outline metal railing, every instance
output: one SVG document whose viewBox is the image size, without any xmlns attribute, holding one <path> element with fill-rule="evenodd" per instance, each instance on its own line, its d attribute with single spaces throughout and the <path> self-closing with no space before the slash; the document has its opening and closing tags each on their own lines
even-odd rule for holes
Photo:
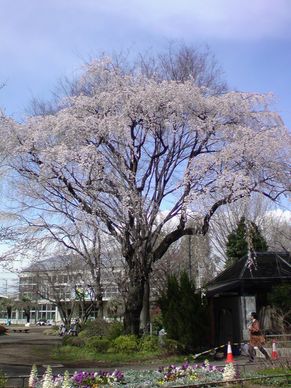
<svg viewBox="0 0 291 388">
<path fill-rule="evenodd" d="M 208 382 L 194 383 L 190 385 L 182 385 L 173 386 L 173 388 L 190 388 L 199 387 L 199 388 L 212 386 L 213 387 L 226 385 L 233 384 L 243 387 L 247 383 L 254 381 L 263 381 L 271 379 L 280 378 L 286 379 L 287 387 L 291 382 L 291 373 L 286 373 L 284 374 L 269 375 L 265 376 L 265 375 L 260 376 L 240 378 L 226 381 L 214 381 Z M 30 375 L 24 375 L 22 376 L 6 376 L 8 384 L 5 388 L 27 388 Z M 42 374 L 37 377 L 42 378 Z M 15 385 L 16 380 L 19 384 Z M 14 385 L 8 385 L 13 382 Z M 237 365 L 240 366 L 246 366 L 244 365 Z"/>
<path fill-rule="evenodd" d="M 25 376 L 6 376 L 7 383 L 6 383 L 5 387 L 10 388 L 24 388 L 28 387 L 29 375 L 27 377 L 27 375 Z M 14 385 L 11 385 L 12 384 Z"/>
<path fill-rule="evenodd" d="M 5 388 L 27 388 L 30 376 L 31 375 L 22 375 L 18 376 L 5 376 L 5 377 L 7 381 Z M 40 379 L 44 376 L 42 375 L 39 375 L 36 377 Z"/>
<path fill-rule="evenodd" d="M 252 381 L 260 381 L 260 380 L 264 381 L 268 379 L 281 378 L 286 378 L 286 382 L 288 387 L 291 382 L 291 374 L 279 374 L 275 375 L 257 377 L 254 377 L 242 378 L 225 381 L 216 381 L 200 383 L 188 385 L 178 386 L 180 385 L 174 386 L 172 387 L 175 388 L 195 388 L 199 387 L 199 388 L 212 386 L 213 387 L 234 384 L 237 386 L 239 386 L 243 387 L 245 383 L 248 383 Z"/>
</svg>

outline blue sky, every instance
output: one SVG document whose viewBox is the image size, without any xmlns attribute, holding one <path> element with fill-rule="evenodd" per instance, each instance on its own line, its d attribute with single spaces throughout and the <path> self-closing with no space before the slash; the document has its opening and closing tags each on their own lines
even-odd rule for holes
<svg viewBox="0 0 291 388">
<path fill-rule="evenodd" d="M 33 97 L 47 98 L 57 83 L 58 79 L 65 75 L 70 76 L 78 69 L 83 61 L 99 53 L 129 49 L 135 52 L 146 50 L 158 50 L 167 45 L 170 40 L 180 40 L 197 46 L 207 44 L 215 54 L 225 73 L 225 77 L 230 87 L 239 90 L 265 92 L 273 92 L 276 97 L 276 110 L 280 112 L 288 127 L 291 127 L 291 1 L 287 0 L 113 0 L 26 0 L 1 0 L 0 27 L 0 80 L 6 83 L 6 87 L 0 91 L 0 105 L 8 113 L 19 119 Z"/>
</svg>

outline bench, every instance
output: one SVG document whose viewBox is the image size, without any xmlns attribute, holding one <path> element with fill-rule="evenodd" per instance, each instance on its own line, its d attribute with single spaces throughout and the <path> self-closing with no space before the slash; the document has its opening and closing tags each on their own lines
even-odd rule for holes
<svg viewBox="0 0 291 388">
<path fill-rule="evenodd" d="M 29 329 L 13 329 L 13 332 L 16 333 L 20 333 L 24 332 L 25 333 L 29 333 Z"/>
</svg>

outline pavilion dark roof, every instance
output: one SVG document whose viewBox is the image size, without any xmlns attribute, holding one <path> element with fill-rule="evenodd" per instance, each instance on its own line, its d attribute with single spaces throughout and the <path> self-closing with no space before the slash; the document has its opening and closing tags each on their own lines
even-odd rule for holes
<svg viewBox="0 0 291 388">
<path fill-rule="evenodd" d="M 289 253 L 267 252 L 257 252 L 254 259 L 254 265 L 250 266 L 248 262 L 248 258 L 247 254 L 221 273 L 207 285 L 208 294 L 212 294 L 216 291 L 221 291 L 229 289 L 237 285 L 242 282 L 247 283 L 251 282 L 251 283 L 263 281 L 273 281 L 277 280 L 286 281 L 291 281 L 291 258 Z"/>
</svg>

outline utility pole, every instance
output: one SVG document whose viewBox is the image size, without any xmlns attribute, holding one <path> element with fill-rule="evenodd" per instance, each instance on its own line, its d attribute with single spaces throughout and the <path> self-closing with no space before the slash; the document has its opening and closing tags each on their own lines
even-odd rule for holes
<svg viewBox="0 0 291 388">
<path fill-rule="evenodd" d="M 192 277 L 192 263 L 191 246 L 191 235 L 188 235 L 188 264 L 189 278 L 191 281 Z"/>
<path fill-rule="evenodd" d="M 6 279 L 2 279 L 0 280 L 2 284 L 1 283 L 0 294 L 2 289 L 4 291 L 2 291 L 4 296 L 8 297 L 8 280 Z"/>
</svg>

